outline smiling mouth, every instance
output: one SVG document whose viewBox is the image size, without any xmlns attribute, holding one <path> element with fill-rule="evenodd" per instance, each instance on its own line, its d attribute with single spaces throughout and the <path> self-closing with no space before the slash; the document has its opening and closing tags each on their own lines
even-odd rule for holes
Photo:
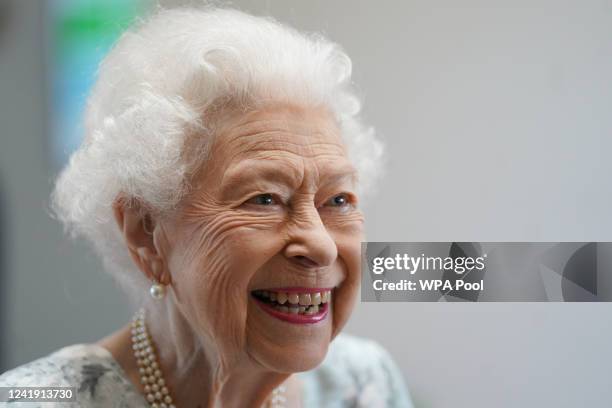
<svg viewBox="0 0 612 408">
<path fill-rule="evenodd" d="M 279 289 L 257 290 L 251 292 L 256 301 L 267 312 L 278 319 L 294 323 L 315 323 L 325 318 L 329 309 L 329 305 L 331 301 L 331 289 L 297 288 L 283 288 Z"/>
</svg>

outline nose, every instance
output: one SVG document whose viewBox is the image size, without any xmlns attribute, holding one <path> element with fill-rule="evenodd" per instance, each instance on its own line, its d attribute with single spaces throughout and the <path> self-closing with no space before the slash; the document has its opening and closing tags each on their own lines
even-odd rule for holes
<svg viewBox="0 0 612 408">
<path fill-rule="evenodd" d="M 300 266 L 308 269 L 325 267 L 331 265 L 337 257 L 337 247 L 335 242 L 322 221 L 317 210 L 313 205 L 306 215 L 303 213 L 289 224 L 289 234 L 290 240 L 284 251 L 285 256 L 292 262 Z"/>
</svg>

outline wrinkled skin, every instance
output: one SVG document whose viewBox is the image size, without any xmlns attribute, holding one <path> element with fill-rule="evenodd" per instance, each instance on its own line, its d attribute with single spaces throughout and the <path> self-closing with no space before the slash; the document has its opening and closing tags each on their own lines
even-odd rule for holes
<svg viewBox="0 0 612 408">
<path fill-rule="evenodd" d="M 168 285 L 170 311 L 150 318 L 153 338 L 161 352 L 161 364 L 170 383 L 183 396 L 175 398 L 178 406 L 258 406 L 272 389 L 292 373 L 312 369 L 322 362 L 330 342 L 346 323 L 358 294 L 360 266 L 360 243 L 363 239 L 363 216 L 357 205 L 355 170 L 348 158 L 336 124 L 326 110 L 284 105 L 245 114 L 234 114 L 225 119 L 213 143 L 210 158 L 195 176 L 193 188 L 173 217 L 153 221 L 153 239 L 149 242 L 140 230 L 136 211 L 115 206 L 116 218 L 124 233 L 130 251 L 143 273 Z M 279 320 L 264 312 L 251 295 L 252 290 L 278 287 L 334 287 L 330 312 L 324 320 L 313 324 L 294 324 Z M 339 205 L 333 198 L 343 194 L 347 202 Z M 191 353 L 188 367 L 178 367 L 188 359 L 179 356 Z M 164 334 L 174 333 L 170 342 Z M 185 387 L 200 388 L 199 393 Z"/>
</svg>

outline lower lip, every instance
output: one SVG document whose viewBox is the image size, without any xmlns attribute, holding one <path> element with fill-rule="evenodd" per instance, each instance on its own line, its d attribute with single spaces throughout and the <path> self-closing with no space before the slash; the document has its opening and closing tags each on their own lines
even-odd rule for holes
<svg viewBox="0 0 612 408">
<path fill-rule="evenodd" d="M 327 316 L 329 308 L 329 303 L 322 303 L 319 307 L 319 311 L 315 314 L 305 315 L 307 314 L 299 314 L 285 313 L 275 309 L 274 307 L 256 298 L 254 298 L 257 304 L 266 312 L 274 317 L 287 322 L 295 324 L 311 324 L 316 323 L 323 320 Z"/>
</svg>

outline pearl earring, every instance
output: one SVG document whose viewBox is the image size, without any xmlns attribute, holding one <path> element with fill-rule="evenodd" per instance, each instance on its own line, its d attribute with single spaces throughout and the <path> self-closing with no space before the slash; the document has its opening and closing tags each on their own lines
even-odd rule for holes
<svg viewBox="0 0 612 408">
<path fill-rule="evenodd" d="M 155 283 L 151 285 L 150 290 L 150 294 L 154 299 L 158 300 L 162 299 L 165 295 L 165 286 L 156 281 L 155 282 Z"/>
</svg>

